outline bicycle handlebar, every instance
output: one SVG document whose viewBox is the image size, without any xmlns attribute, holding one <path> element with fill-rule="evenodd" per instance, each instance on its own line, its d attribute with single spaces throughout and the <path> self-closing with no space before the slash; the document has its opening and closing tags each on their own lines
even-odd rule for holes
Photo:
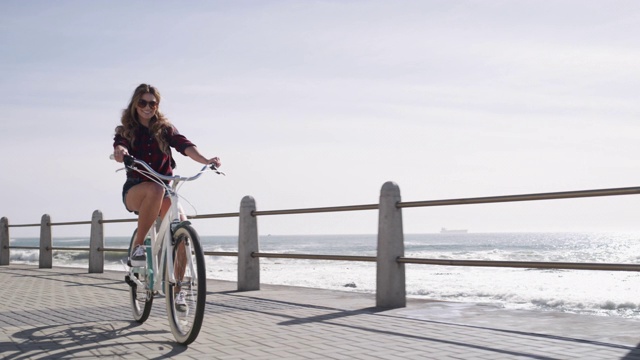
<svg viewBox="0 0 640 360">
<path fill-rule="evenodd" d="M 209 168 L 216 173 L 222 175 L 226 175 L 225 173 L 218 170 L 214 164 L 209 164 L 204 166 L 197 174 L 190 177 L 184 177 L 176 175 L 169 176 L 161 174 L 157 172 L 153 169 L 145 162 L 134 157 L 129 155 L 124 155 L 124 163 L 127 168 L 134 169 L 134 165 L 140 165 L 151 174 L 159 179 L 170 181 L 190 181 L 194 180 L 198 178 L 204 173 L 207 168 Z M 110 154 L 110 159 L 115 160 L 114 154 Z"/>
</svg>

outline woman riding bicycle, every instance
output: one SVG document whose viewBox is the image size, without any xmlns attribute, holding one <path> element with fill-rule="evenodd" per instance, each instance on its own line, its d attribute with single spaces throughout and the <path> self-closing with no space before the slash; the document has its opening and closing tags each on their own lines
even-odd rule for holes
<svg viewBox="0 0 640 360">
<path fill-rule="evenodd" d="M 219 157 L 208 158 L 202 155 L 196 146 L 178 131 L 158 109 L 161 97 L 157 89 L 150 85 L 142 84 L 137 87 L 127 108 L 122 111 L 121 124 L 116 127 L 114 141 L 114 156 L 116 161 L 123 162 L 124 155 L 130 155 L 147 163 L 160 174 L 172 175 L 172 170 L 175 166 L 170 148 L 172 147 L 182 154 L 202 164 L 213 164 L 217 167 L 222 166 Z M 127 169 L 127 177 L 122 194 L 124 204 L 127 210 L 138 214 L 138 229 L 131 248 L 130 261 L 130 266 L 146 266 L 146 253 L 144 243 L 145 236 L 148 232 L 158 216 L 163 217 L 170 208 L 171 203 L 163 187 L 136 171 Z"/>
</svg>

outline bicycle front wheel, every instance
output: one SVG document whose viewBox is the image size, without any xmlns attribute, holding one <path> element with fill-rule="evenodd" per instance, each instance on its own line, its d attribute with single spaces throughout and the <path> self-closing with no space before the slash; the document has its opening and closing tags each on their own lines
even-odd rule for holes
<svg viewBox="0 0 640 360">
<path fill-rule="evenodd" d="M 164 287 L 167 309 L 171 330 L 178 343 L 188 345 L 196 339 L 202 326 L 206 299 L 206 273 L 204 256 L 197 232 L 190 226 L 185 224 L 178 227 L 173 235 L 174 248 L 171 255 L 174 263 L 174 274 L 176 281 L 174 285 L 169 282 L 170 277 L 168 266 L 166 272 Z"/>
</svg>

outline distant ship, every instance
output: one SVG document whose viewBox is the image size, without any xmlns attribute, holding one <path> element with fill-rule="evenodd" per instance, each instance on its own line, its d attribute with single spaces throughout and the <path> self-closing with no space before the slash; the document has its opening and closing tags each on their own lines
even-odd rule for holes
<svg viewBox="0 0 640 360">
<path fill-rule="evenodd" d="M 461 234 L 466 233 L 469 231 L 465 229 L 451 229 L 441 228 L 441 229 L 440 233 L 445 234 Z"/>
</svg>

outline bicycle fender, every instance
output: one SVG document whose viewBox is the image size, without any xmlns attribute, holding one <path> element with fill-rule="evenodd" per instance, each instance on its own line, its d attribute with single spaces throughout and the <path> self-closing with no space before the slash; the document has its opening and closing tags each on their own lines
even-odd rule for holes
<svg viewBox="0 0 640 360">
<path fill-rule="evenodd" d="M 181 228 L 183 228 L 191 225 L 191 222 L 187 220 L 181 222 L 172 224 L 171 227 L 172 233 Z"/>
</svg>

